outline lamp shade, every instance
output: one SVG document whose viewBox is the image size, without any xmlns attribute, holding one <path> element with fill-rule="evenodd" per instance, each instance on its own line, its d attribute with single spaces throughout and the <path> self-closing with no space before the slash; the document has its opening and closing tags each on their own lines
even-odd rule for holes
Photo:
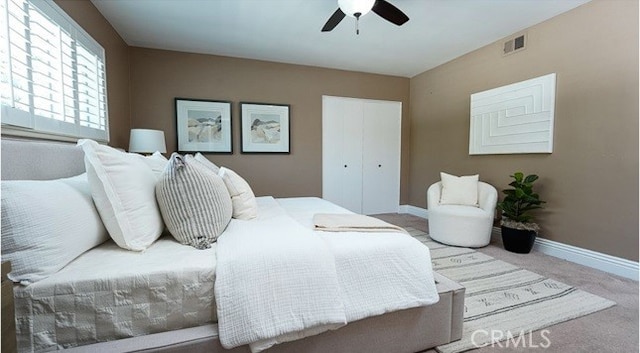
<svg viewBox="0 0 640 353">
<path fill-rule="evenodd" d="M 162 153 L 166 153 L 166 148 L 164 131 L 147 129 L 131 129 L 130 134 L 130 139 L 129 152 L 142 153 L 153 153 L 157 151 Z"/>
</svg>

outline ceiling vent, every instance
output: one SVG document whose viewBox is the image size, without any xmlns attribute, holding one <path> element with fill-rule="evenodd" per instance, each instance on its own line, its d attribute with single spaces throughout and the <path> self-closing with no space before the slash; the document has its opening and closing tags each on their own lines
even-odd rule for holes
<svg viewBox="0 0 640 353">
<path fill-rule="evenodd" d="M 505 42 L 504 41 L 503 51 L 503 55 L 507 55 L 524 50 L 525 48 L 526 38 L 526 34 L 521 34 L 511 38 L 511 39 Z"/>
</svg>

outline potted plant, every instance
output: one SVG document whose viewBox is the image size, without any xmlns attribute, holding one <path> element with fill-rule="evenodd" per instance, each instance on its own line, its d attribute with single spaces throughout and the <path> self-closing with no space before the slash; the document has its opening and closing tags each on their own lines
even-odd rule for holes
<svg viewBox="0 0 640 353">
<path fill-rule="evenodd" d="M 517 172 L 510 176 L 514 180 L 508 185 L 513 187 L 502 191 L 505 195 L 503 200 L 497 203 L 497 207 L 502 213 L 501 228 L 503 243 L 506 250 L 517 253 L 529 253 L 533 246 L 536 237 L 540 227 L 533 221 L 533 217 L 530 213 L 531 210 L 542 208 L 543 201 L 539 200 L 539 195 L 533 192 L 533 183 L 539 178 L 535 174 L 524 176 L 523 172 Z"/>
</svg>

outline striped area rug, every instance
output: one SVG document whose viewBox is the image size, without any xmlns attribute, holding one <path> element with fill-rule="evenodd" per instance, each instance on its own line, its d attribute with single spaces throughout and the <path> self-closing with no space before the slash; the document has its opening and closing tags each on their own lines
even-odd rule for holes
<svg viewBox="0 0 640 353">
<path fill-rule="evenodd" d="M 426 233 L 412 228 L 407 228 L 408 232 L 431 249 L 433 270 L 461 284 L 466 288 L 463 331 L 462 339 L 448 344 L 436 347 L 437 351 L 444 353 L 462 352 L 492 343 L 492 337 L 507 339 L 510 335 L 514 337 L 582 316 L 613 306 L 615 302 L 593 295 L 568 285 L 542 276 L 497 259 L 472 249 L 448 246 L 432 241 Z"/>
</svg>

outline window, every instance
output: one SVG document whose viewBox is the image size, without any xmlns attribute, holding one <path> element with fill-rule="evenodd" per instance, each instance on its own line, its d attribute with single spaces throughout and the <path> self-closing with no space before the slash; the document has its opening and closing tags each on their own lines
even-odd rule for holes
<svg viewBox="0 0 640 353">
<path fill-rule="evenodd" d="M 105 59 L 104 49 L 51 0 L 0 0 L 0 40 L 1 74 L 0 78 L 1 96 L 1 119 L 3 130 L 8 127 L 13 131 L 32 131 L 41 134 L 108 141 L 108 124 Z"/>
</svg>

